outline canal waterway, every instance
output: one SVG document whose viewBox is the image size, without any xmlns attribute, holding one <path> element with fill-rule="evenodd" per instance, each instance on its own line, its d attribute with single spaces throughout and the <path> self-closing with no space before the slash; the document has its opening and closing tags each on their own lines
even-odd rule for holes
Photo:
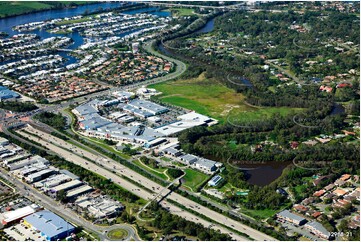
<svg viewBox="0 0 361 242">
<path fill-rule="evenodd" d="M 2 31 L 7 33 L 11 36 L 22 33 L 37 34 L 42 39 L 53 37 L 68 37 L 73 40 L 73 44 L 69 45 L 66 49 L 75 50 L 85 42 L 85 38 L 77 32 L 73 32 L 68 34 L 54 34 L 41 29 L 27 32 L 22 32 L 14 31 L 12 28 L 17 25 L 33 22 L 45 21 L 52 19 L 70 17 L 98 11 L 101 9 L 105 11 L 115 9 L 120 7 L 124 4 L 120 2 L 105 2 L 101 3 L 93 4 L 79 6 L 75 8 L 58 9 L 54 10 L 48 10 L 11 17 L 0 19 L 0 32 Z M 124 11 L 121 13 L 133 15 L 139 13 L 147 13 L 163 17 L 167 17 L 172 14 L 168 11 L 162 11 L 156 7 L 148 7 L 146 8 L 142 8 Z M 64 65 L 72 64 L 78 61 L 78 59 L 74 57 L 67 52 L 59 51 L 58 54 L 67 59 Z M 136 29 L 137 30 L 128 31 L 116 36 L 122 37 L 140 30 Z M 15 60 L 11 60 L 10 62 L 17 61 Z M 91 40 L 93 38 L 87 38 Z"/>
</svg>

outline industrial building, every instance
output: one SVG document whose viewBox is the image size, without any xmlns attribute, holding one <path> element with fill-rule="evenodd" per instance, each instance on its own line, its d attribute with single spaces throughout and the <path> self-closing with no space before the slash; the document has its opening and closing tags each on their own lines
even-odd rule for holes
<svg viewBox="0 0 361 242">
<path fill-rule="evenodd" d="M 101 219 L 106 217 L 109 218 L 116 216 L 124 209 L 124 207 L 120 202 L 110 199 L 105 196 L 92 196 L 92 194 L 80 197 L 74 202 L 81 210 L 86 211 L 92 214 L 92 216 L 96 218 L 97 219 Z"/>
<path fill-rule="evenodd" d="M 195 167 L 202 171 L 206 172 L 207 173 L 211 173 L 215 171 L 216 171 L 217 167 L 217 165 L 216 167 L 217 162 L 207 159 L 203 158 L 200 158 L 195 164 L 194 162 Z"/>
<path fill-rule="evenodd" d="M 96 99 L 92 101 L 79 106 L 72 110 L 72 112 L 80 118 L 81 118 L 86 115 L 98 113 L 98 109 L 96 107 L 98 100 Z"/>
<path fill-rule="evenodd" d="M 9 144 L 9 142 L 6 138 L 0 137 L 0 146 L 4 146 Z"/>
<path fill-rule="evenodd" d="M 78 180 L 73 180 L 68 182 L 67 182 L 60 185 L 54 187 L 49 190 L 53 193 L 57 193 L 56 194 L 61 191 L 63 191 L 61 190 L 67 191 L 71 189 L 75 188 L 82 185 L 84 183 Z"/>
<path fill-rule="evenodd" d="M 52 176 L 44 180 L 34 183 L 34 187 L 39 188 L 49 189 L 56 186 L 71 180 L 73 179 L 67 175 L 63 174 L 58 174 L 53 176 Z"/>
<path fill-rule="evenodd" d="M 208 180 L 208 185 L 211 186 L 217 186 L 223 179 L 221 176 L 218 175 L 214 176 L 209 182 Z"/>
<path fill-rule="evenodd" d="M 76 197 L 90 192 L 94 190 L 91 186 L 87 185 L 83 185 L 83 186 L 75 188 L 75 189 L 68 191 L 66 195 L 67 199 L 72 199 L 76 198 Z"/>
<path fill-rule="evenodd" d="M 199 114 L 195 112 L 191 112 L 186 114 L 178 116 L 177 119 L 180 120 L 170 124 L 162 126 L 156 129 L 159 132 L 166 136 L 169 136 L 180 132 L 187 129 L 198 126 L 210 126 L 218 123 L 218 121 L 207 116 Z"/>
<path fill-rule="evenodd" d="M 22 168 L 26 166 L 28 166 L 37 163 L 42 163 L 46 165 L 49 164 L 49 161 L 44 158 L 37 155 L 30 158 L 29 156 L 27 159 L 26 159 L 11 163 L 8 163 L 6 166 L 10 171 Z"/>
<path fill-rule="evenodd" d="M 40 211 L 32 214 L 24 218 L 24 224 L 32 229 L 40 231 L 40 235 L 46 238 L 46 240 L 51 241 L 60 240 L 68 236 L 75 231 L 75 227 L 57 215 L 47 210 L 43 210 L 45 211 Z"/>
<path fill-rule="evenodd" d="M 192 165 L 194 163 L 198 160 L 198 157 L 194 155 L 189 154 L 185 154 L 179 157 L 179 159 L 184 163 L 188 165 Z"/>
<path fill-rule="evenodd" d="M 3 86 L 0 86 L 0 101 L 8 99 L 19 98 L 20 96 L 20 95 L 14 92 Z"/>
<path fill-rule="evenodd" d="M 136 99 L 137 100 L 133 100 L 127 104 L 134 108 L 139 110 L 139 109 L 149 113 L 152 115 L 156 115 L 164 113 L 169 111 L 169 109 L 155 103 L 148 101 Z"/>
<path fill-rule="evenodd" d="M 150 148 L 158 145 L 167 141 L 165 138 L 158 138 L 153 140 L 149 142 L 148 142 L 143 146 L 146 148 Z"/>
<path fill-rule="evenodd" d="M 2 214 L 1 213 L 2 220 L 3 221 L 1 221 L 3 225 L 6 225 L 17 222 L 23 218 L 38 211 L 40 208 L 38 205 L 34 204 L 28 206 L 11 211 L 6 212 Z"/>
<path fill-rule="evenodd" d="M 25 176 L 25 181 L 28 183 L 33 183 L 44 179 L 50 176 L 51 175 L 56 173 L 56 170 L 54 169 L 48 168 L 34 173 L 29 175 L 26 178 Z"/>
</svg>

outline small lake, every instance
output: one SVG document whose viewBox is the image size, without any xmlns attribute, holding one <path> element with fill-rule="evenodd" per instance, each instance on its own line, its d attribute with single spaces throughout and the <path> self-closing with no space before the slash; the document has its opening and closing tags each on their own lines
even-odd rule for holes
<svg viewBox="0 0 361 242">
<path fill-rule="evenodd" d="M 341 104 L 335 103 L 334 104 L 334 105 L 330 114 L 331 115 L 336 115 L 345 113 L 345 109 Z"/>
<path fill-rule="evenodd" d="M 264 186 L 269 184 L 275 180 L 279 177 L 280 177 L 283 171 L 291 162 L 266 162 L 265 164 L 249 165 L 239 165 L 239 167 L 246 168 L 254 168 L 256 169 L 245 171 L 245 172 L 249 177 L 247 181 L 251 184 L 260 186 Z"/>
</svg>

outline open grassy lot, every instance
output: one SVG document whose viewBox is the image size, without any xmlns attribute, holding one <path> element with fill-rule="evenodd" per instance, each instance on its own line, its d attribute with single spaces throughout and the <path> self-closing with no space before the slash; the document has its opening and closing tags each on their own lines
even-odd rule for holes
<svg viewBox="0 0 361 242">
<path fill-rule="evenodd" d="M 87 21 L 91 19 L 88 17 L 84 17 L 79 19 L 65 20 L 61 21 L 56 23 L 56 25 L 62 25 L 76 23 L 86 22 Z"/>
<path fill-rule="evenodd" d="M 27 13 L 35 10 L 50 9 L 52 6 L 48 4 L 39 2 L 17 1 L 7 1 L 5 2 L 0 2 L 0 17 L 2 17 L 14 15 L 18 14 Z"/>
<path fill-rule="evenodd" d="M 74 5 L 79 5 L 88 4 L 91 2 L 87 1 L 54 1 L 50 2 L 32 1 L 3 1 L 1 2 L 0 3 L 0 18 L 10 16 L 17 15 L 34 12 L 34 11 L 45 10 L 55 8 L 63 4 L 63 7 Z"/>
<path fill-rule="evenodd" d="M 192 189 L 194 191 L 196 191 L 197 187 L 203 183 L 203 182 L 209 178 L 209 176 L 201 172 L 191 169 L 188 168 L 183 171 L 187 174 L 182 178 L 186 181 L 182 184 L 185 186 Z"/>
<path fill-rule="evenodd" d="M 250 216 L 254 218 L 258 218 L 265 219 L 271 217 L 278 212 L 278 211 L 270 209 L 258 210 L 252 210 L 244 208 L 243 209 L 242 207 L 241 212 Z"/>
<path fill-rule="evenodd" d="M 237 93 L 233 90 L 212 79 L 206 79 L 203 73 L 198 78 L 194 78 L 185 80 L 172 81 L 149 86 L 163 93 L 157 97 L 163 102 L 164 102 L 183 107 L 214 118 L 218 120 L 222 123 L 226 122 L 227 118 L 233 122 L 252 121 L 269 117 L 273 114 L 287 115 L 293 111 L 298 111 L 295 109 L 284 107 L 258 108 L 249 106 L 245 102 L 245 98 L 243 94 Z"/>
<path fill-rule="evenodd" d="M 169 180 L 169 177 L 163 173 L 168 169 L 164 168 L 153 168 L 146 165 L 142 163 L 138 160 L 135 160 L 134 163 L 139 166 L 145 169 L 151 173 L 161 178 L 161 179 L 168 180 Z"/>
<path fill-rule="evenodd" d="M 194 10 L 189 8 L 172 8 L 170 9 L 165 10 L 167 11 L 171 11 L 173 15 L 174 12 L 174 15 L 179 16 L 188 16 L 195 15 Z"/>
</svg>

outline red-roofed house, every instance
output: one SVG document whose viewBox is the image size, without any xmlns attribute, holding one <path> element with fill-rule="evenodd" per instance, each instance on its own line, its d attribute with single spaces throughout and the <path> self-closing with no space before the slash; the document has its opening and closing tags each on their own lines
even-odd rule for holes
<svg viewBox="0 0 361 242">
<path fill-rule="evenodd" d="M 321 85 L 319 89 L 322 91 L 326 91 L 328 93 L 332 92 L 333 88 L 331 87 L 322 85 L 322 87 Z"/>
<path fill-rule="evenodd" d="M 337 85 L 336 88 L 352 87 L 352 84 L 346 83 L 341 83 Z"/>
<path fill-rule="evenodd" d="M 343 196 L 349 192 L 343 189 L 339 188 L 334 191 L 333 192 L 334 194 L 340 197 L 341 196 Z"/>
<path fill-rule="evenodd" d="M 318 190 L 320 191 L 316 191 L 313 195 L 313 196 L 318 197 L 323 196 L 321 195 L 325 194 L 326 191 L 324 190 Z"/>
<path fill-rule="evenodd" d="M 294 209 L 300 212 L 307 212 L 309 209 L 306 207 L 302 205 L 298 204 L 297 204 L 293 206 Z"/>
<path fill-rule="evenodd" d="M 321 214 L 321 212 L 317 211 L 318 212 L 314 212 L 311 216 L 314 218 L 316 218 L 320 216 Z"/>
<path fill-rule="evenodd" d="M 351 175 L 349 174 L 343 174 L 340 178 L 341 180 L 346 181 L 351 178 Z"/>
</svg>

